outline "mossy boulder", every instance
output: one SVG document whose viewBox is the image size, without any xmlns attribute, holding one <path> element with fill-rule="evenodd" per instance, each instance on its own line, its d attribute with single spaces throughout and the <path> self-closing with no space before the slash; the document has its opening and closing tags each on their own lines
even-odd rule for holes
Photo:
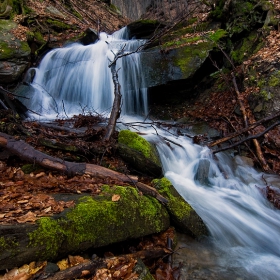
<svg viewBox="0 0 280 280">
<path fill-rule="evenodd" d="M 160 176 L 162 173 L 162 169 L 160 161 L 155 147 L 145 139 L 136 133 L 128 130 L 123 130 L 119 132 L 118 141 L 118 150 L 123 159 L 128 162 L 136 169 L 140 172 L 151 175 L 156 176 Z"/>
<path fill-rule="evenodd" d="M 163 46 L 150 49 L 141 54 L 141 61 L 145 83 L 144 87 L 152 87 L 169 83 L 167 82 L 192 78 L 197 71 L 201 68 L 208 57 L 210 52 L 215 48 L 217 42 L 227 34 L 223 29 L 219 29 L 206 36 L 193 36 L 185 38 L 183 37 L 178 40 L 177 39 L 173 39 L 164 43 Z"/>
<path fill-rule="evenodd" d="M 202 219 L 200 217 L 195 211 L 180 195 L 176 190 L 170 181 L 166 177 L 161 179 L 154 179 L 153 182 L 154 187 L 156 188 L 161 195 L 168 199 L 168 203 L 166 207 L 167 207 L 169 213 L 172 221 L 178 230 L 182 231 L 183 233 L 190 234 L 193 236 L 198 237 L 204 236 L 209 234 L 208 230 Z"/>
<path fill-rule="evenodd" d="M 9 269 L 32 261 L 41 260 L 55 260 L 64 256 L 91 248 L 95 248 L 130 239 L 137 238 L 151 234 L 160 232 L 167 229 L 170 223 L 167 210 L 154 198 L 140 195 L 136 189 L 131 187 L 124 187 L 116 186 L 112 188 L 104 185 L 102 194 L 96 197 L 82 196 L 78 201 L 73 209 L 66 210 L 57 216 L 40 218 L 36 224 L 14 225 L 0 226 L 0 270 Z"/>
<path fill-rule="evenodd" d="M 0 79 L 2 83 L 9 83 L 17 81 L 23 73 L 27 67 L 29 62 L 30 49 L 27 42 L 21 41 L 14 36 L 12 32 L 13 29 L 17 28 L 17 23 L 9 20 L 0 20 Z"/>
</svg>

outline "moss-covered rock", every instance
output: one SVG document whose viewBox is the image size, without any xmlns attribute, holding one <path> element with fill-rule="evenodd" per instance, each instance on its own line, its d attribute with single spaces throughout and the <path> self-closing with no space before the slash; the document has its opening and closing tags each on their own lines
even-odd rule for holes
<svg viewBox="0 0 280 280">
<path fill-rule="evenodd" d="M 236 45 L 234 49 L 230 53 L 232 61 L 236 64 L 240 64 L 247 59 L 252 55 L 260 50 L 263 45 L 264 47 L 264 41 L 260 39 L 258 32 L 254 31 L 244 38 L 239 42 L 234 45 Z"/>
<path fill-rule="evenodd" d="M 73 209 L 69 209 L 54 217 L 44 217 L 39 219 L 37 225 L 28 225 L 23 229 L 21 225 L 11 226 L 0 226 L 0 249 L 0 270 L 17 266 L 39 259 L 48 260 L 52 260 L 67 254 L 85 250 L 92 247 L 99 247 L 126 240 L 140 237 L 165 230 L 169 227 L 169 216 L 166 209 L 154 198 L 140 195 L 136 189 L 131 187 L 123 187 L 117 186 L 113 188 L 104 185 L 102 194 L 94 198 L 89 196 L 82 196 Z"/>
<path fill-rule="evenodd" d="M 201 67 L 208 57 L 211 50 L 213 50 L 217 42 L 227 34 L 223 29 L 218 29 L 218 30 L 209 32 L 203 36 L 196 36 L 177 38 L 169 37 L 174 39 L 167 41 L 161 47 L 151 49 L 141 54 L 142 69 L 144 69 L 143 75 L 145 75 L 146 87 L 153 87 L 158 85 L 165 84 L 170 81 L 186 79 L 191 78 Z"/>
<path fill-rule="evenodd" d="M 208 230 L 206 226 L 202 220 L 195 211 L 180 195 L 173 186 L 171 182 L 166 178 L 158 179 L 153 180 L 153 184 L 158 191 L 161 195 L 168 199 L 168 203 L 167 208 L 171 218 L 176 227 L 184 233 L 193 235 L 193 236 L 197 237 L 201 236 L 208 235 Z"/>
<path fill-rule="evenodd" d="M 156 176 L 160 176 L 162 173 L 162 169 L 160 160 L 159 160 L 157 152 L 154 146 L 145 139 L 134 132 L 127 130 L 123 130 L 119 132 L 118 141 L 118 149 L 121 156 L 128 162 L 133 165 L 134 168 L 141 172 Z"/>
<path fill-rule="evenodd" d="M 29 57 L 30 53 L 30 49 L 26 41 L 21 41 L 14 36 L 12 32 L 18 25 L 14 22 L 9 20 L 0 20 L 0 78 L 1 82 L 6 83 L 10 83 L 16 81 L 24 72 L 28 65 Z"/>
</svg>

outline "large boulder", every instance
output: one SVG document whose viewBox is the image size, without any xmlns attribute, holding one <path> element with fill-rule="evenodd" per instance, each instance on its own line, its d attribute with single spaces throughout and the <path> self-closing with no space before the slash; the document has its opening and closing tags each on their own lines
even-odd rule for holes
<svg viewBox="0 0 280 280">
<path fill-rule="evenodd" d="M 193 77 L 195 73 L 199 70 L 208 57 L 210 52 L 214 49 L 216 42 L 226 34 L 225 30 L 219 29 L 203 36 L 194 36 L 185 38 L 175 39 L 175 38 L 170 41 L 165 42 L 162 46 L 146 50 L 141 55 L 141 61 L 145 83 L 144 87 L 152 87 L 164 84 L 166 84 L 171 81 L 177 81 L 189 79 Z"/>
<path fill-rule="evenodd" d="M 6 84 L 14 82 L 18 80 L 28 66 L 30 53 L 31 51 L 27 42 L 21 41 L 13 34 L 13 30 L 17 29 L 17 23 L 9 20 L 0 20 L 0 80 L 2 84 Z"/>
<path fill-rule="evenodd" d="M 0 270 L 8 269 L 28 263 L 37 260 L 55 260 L 72 253 L 84 251 L 89 248 L 99 247 L 126 240 L 136 238 L 166 230 L 170 226 L 168 211 L 154 198 L 140 195 L 136 189 L 131 187 L 123 187 L 117 186 L 113 188 L 104 186 L 102 194 L 96 197 L 81 195 L 74 208 L 66 210 L 57 216 L 40 218 L 36 224 L 0 225 Z M 67 199 L 71 198 L 71 194 Z"/>
</svg>

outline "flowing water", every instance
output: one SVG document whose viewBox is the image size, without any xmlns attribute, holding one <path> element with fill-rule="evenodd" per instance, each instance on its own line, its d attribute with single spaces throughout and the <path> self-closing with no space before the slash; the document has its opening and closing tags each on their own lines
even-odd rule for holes
<svg viewBox="0 0 280 280">
<path fill-rule="evenodd" d="M 264 197 L 260 189 L 264 189 L 266 184 L 280 187 L 279 177 L 261 173 L 243 162 L 241 157 L 235 157 L 228 153 L 218 153 L 214 159 L 208 148 L 193 144 L 191 139 L 186 136 L 177 136 L 166 131 L 158 129 L 157 132 L 166 138 L 158 137 L 153 129 L 147 125 L 145 129 L 146 138 L 156 144 L 162 161 L 165 176 L 169 178 L 179 192 L 193 207 L 202 218 L 209 229 L 211 236 L 200 241 L 186 239 L 183 235 L 179 244 L 185 247 L 180 249 L 176 258 L 177 263 L 181 262 L 183 274 L 180 279 L 280 279 L 280 211 L 274 208 Z M 111 36 L 102 33 L 98 42 L 88 46 L 73 44 L 61 49 L 51 51 L 43 60 L 36 72 L 35 78 L 32 84 L 35 93 L 27 107 L 40 113 L 43 118 L 66 117 L 75 114 L 88 111 L 109 114 L 113 100 L 113 84 L 109 67 L 109 60 L 113 59 L 116 52 L 124 47 L 124 52 L 133 51 L 144 42 L 135 40 L 127 41 L 126 29 L 124 29 Z M 122 120 L 132 119 L 134 114 L 134 120 L 143 120 L 148 111 L 147 104 L 147 92 L 142 78 L 140 65 L 141 53 L 135 53 L 118 60 L 117 65 L 122 94 Z M 200 183 L 196 178 L 197 171 L 203 162 L 207 162 L 209 169 L 209 176 L 206 183 Z M 172 140 L 166 146 L 166 139 Z"/>
</svg>

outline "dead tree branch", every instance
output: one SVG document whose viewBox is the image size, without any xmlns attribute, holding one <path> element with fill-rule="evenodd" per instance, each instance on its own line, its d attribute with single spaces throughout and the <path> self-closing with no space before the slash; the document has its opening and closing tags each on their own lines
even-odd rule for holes
<svg viewBox="0 0 280 280">
<path fill-rule="evenodd" d="M 207 146 L 209 147 L 213 147 L 213 146 L 221 144 L 234 138 L 251 130 L 264 123 L 272 120 L 280 116 L 280 111 L 278 111 L 278 112 L 272 115 L 262 119 L 252 124 L 247 127 L 240 130 L 225 137 L 212 142 Z"/>
<path fill-rule="evenodd" d="M 253 134 L 244 139 L 237 142 L 233 144 L 226 147 L 221 148 L 213 151 L 213 154 L 230 149 L 239 145 L 247 141 L 251 140 L 256 139 L 264 135 L 269 131 L 275 127 L 279 125 L 280 125 L 280 121 L 277 122 L 270 126 L 262 132 L 258 134 Z"/>
</svg>

